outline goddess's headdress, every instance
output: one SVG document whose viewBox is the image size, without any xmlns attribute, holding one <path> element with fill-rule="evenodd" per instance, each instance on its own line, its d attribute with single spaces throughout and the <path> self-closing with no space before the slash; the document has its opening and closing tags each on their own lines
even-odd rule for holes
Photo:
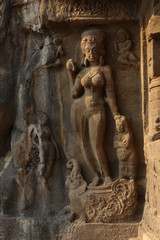
<svg viewBox="0 0 160 240">
<path fill-rule="evenodd" d="M 104 64 L 103 57 L 105 53 L 104 48 L 104 39 L 105 35 L 103 31 L 99 29 L 91 29 L 86 31 L 81 34 L 81 45 L 82 53 L 84 57 L 84 65 L 86 66 L 85 54 L 85 50 L 86 46 L 91 47 L 91 48 L 98 47 L 100 56 L 99 62 L 101 62 L 98 64 L 102 65 Z"/>
</svg>

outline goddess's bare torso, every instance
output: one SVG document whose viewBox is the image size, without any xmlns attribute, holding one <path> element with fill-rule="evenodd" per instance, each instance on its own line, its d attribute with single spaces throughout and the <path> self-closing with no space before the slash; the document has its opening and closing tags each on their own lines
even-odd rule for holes
<svg viewBox="0 0 160 240">
<path fill-rule="evenodd" d="M 99 66 L 95 66 L 97 67 L 90 67 L 81 71 L 80 73 L 81 77 L 81 84 L 84 88 L 84 95 L 83 95 L 85 106 L 88 108 L 104 108 L 104 92 L 105 80 L 103 72 L 103 69 Z"/>
</svg>

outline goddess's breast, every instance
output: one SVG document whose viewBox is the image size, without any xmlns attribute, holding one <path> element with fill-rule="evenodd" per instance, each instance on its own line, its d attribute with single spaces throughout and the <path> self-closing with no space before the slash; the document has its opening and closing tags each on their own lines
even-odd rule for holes
<svg viewBox="0 0 160 240">
<path fill-rule="evenodd" d="M 94 75 L 92 77 L 92 73 L 91 75 L 90 71 L 81 79 L 81 83 L 84 87 L 88 88 L 93 87 L 98 87 L 103 86 L 105 82 L 104 78 L 102 74 L 98 72 Z"/>
</svg>

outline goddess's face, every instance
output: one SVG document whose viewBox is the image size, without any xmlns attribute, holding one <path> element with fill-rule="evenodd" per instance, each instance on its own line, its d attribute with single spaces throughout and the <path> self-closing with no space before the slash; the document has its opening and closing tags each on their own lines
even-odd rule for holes
<svg viewBox="0 0 160 240">
<path fill-rule="evenodd" d="M 86 46 L 85 49 L 85 55 L 87 60 L 91 63 L 98 63 L 99 59 L 99 50 L 97 46 Z"/>
</svg>

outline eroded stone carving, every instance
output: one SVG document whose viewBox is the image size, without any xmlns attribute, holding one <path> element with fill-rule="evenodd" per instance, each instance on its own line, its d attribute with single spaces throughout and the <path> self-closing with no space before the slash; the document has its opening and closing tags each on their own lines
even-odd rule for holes
<svg viewBox="0 0 160 240">
<path fill-rule="evenodd" d="M 28 0 L 30 1 L 26 0 L 12 0 L 12 5 L 13 7 L 18 6 L 24 5 L 30 3 L 34 1 L 32 0 Z"/>
<path fill-rule="evenodd" d="M 155 140 L 160 139 L 160 117 L 159 116 L 155 118 L 155 132 L 156 132 L 153 137 L 152 139 Z"/>
<path fill-rule="evenodd" d="M 152 79 L 150 85 L 149 84 L 150 90 L 149 94 L 150 108 L 149 122 L 150 132 L 150 136 L 151 140 L 155 141 L 159 139 L 160 139 L 160 98 L 159 94 L 160 84 L 160 78 L 158 77 Z"/>
<path fill-rule="evenodd" d="M 91 18 L 99 16 L 99 17 L 118 18 L 124 17 L 124 16 L 128 18 L 132 18 L 136 17 L 138 10 L 138 1 L 133 1 L 133 0 L 129 2 L 124 0 L 123 4 L 121 1 L 112 2 L 108 0 L 96 1 L 94 0 L 90 2 L 91 1 L 74 1 L 76 0 L 68 1 L 62 1 L 57 0 L 51 1 L 52 0 L 47 1 L 47 5 L 44 0 L 41 0 L 41 15 L 42 15 L 41 19 L 45 19 L 46 21 L 47 13 L 48 13 L 49 18 L 53 20 L 57 19 L 58 21 L 63 20 L 69 18 L 80 17 L 91 17 Z"/>
<path fill-rule="evenodd" d="M 125 219 L 128 217 L 133 215 L 136 209 L 137 205 L 137 193 L 136 186 L 134 180 L 119 179 L 113 182 L 111 185 L 107 186 L 101 185 L 103 186 L 91 187 L 87 186 L 87 183 L 83 179 L 80 167 L 78 163 L 75 159 L 68 160 L 67 166 L 71 171 L 70 175 L 66 178 L 66 186 L 69 190 L 70 206 L 72 213 L 70 219 L 71 221 L 78 218 L 82 221 L 87 222 L 100 222 L 104 223 L 113 222 L 121 219 Z"/>
<path fill-rule="evenodd" d="M 18 16 L 19 20 L 19 26 L 22 30 L 22 28 L 26 30 L 27 29 L 32 29 L 32 31 L 39 32 L 41 28 L 41 26 L 39 14 L 39 4 L 40 6 L 39 0 L 13 0 L 12 3 L 12 7 Z M 32 8 L 32 12 L 31 10 Z"/>
<path fill-rule="evenodd" d="M 42 214 L 46 211 L 46 203 L 48 195 L 48 189 L 47 184 L 48 180 L 51 176 L 55 163 L 55 161 L 59 159 L 59 150 L 56 143 L 52 132 L 50 128 L 47 114 L 41 111 L 36 111 L 35 98 L 33 88 L 34 85 L 32 79 L 28 78 L 26 82 L 25 80 L 25 85 L 21 84 L 20 87 L 18 97 L 21 101 L 18 109 L 21 113 L 17 115 L 16 123 L 12 135 L 11 148 L 14 164 L 16 170 L 15 175 L 15 179 L 18 186 L 17 201 L 17 210 L 19 214 L 30 215 L 41 215 L 38 211 L 38 207 L 42 209 Z M 30 76 L 31 72 L 29 72 L 27 76 Z M 26 104 L 26 99 L 27 101 L 27 107 Z"/>
<path fill-rule="evenodd" d="M 19 186 L 20 194 L 19 206 L 19 210 L 21 214 L 31 210 L 29 209 L 36 203 L 36 208 L 43 205 L 45 203 L 47 195 L 47 188 L 46 184 L 52 172 L 55 161 L 59 159 L 59 151 L 57 145 L 55 141 L 52 133 L 48 125 L 48 118 L 46 114 L 42 112 L 37 112 L 33 118 L 31 123 L 29 125 L 26 134 L 20 135 L 23 136 L 22 140 L 22 146 L 25 146 L 25 149 L 21 148 L 18 155 L 14 153 L 13 148 L 12 151 L 15 157 L 15 166 L 17 170 L 16 180 Z M 41 201 L 39 202 L 36 197 L 36 194 L 39 199 L 41 195 Z M 20 160 L 23 162 L 16 162 Z"/>
<path fill-rule="evenodd" d="M 27 81 L 34 81 L 31 79 L 34 79 L 34 75 L 37 75 L 37 72 L 44 71 L 42 70 L 53 68 L 60 65 L 61 61 L 60 60 L 60 56 L 62 55 L 63 51 L 61 43 L 61 39 L 58 35 L 58 37 L 46 36 L 43 40 L 39 41 L 35 38 L 37 37 L 33 38 L 33 39 L 35 46 L 34 52 L 29 56 L 28 57 L 27 61 L 24 64 L 23 69 L 23 73 L 22 71 L 23 76 L 26 80 L 26 85 L 28 84 Z M 54 45 L 55 43 L 55 49 L 54 47 L 53 43 Z M 29 59 L 29 63 L 28 61 Z"/>
<path fill-rule="evenodd" d="M 132 40 L 130 34 L 127 30 L 123 29 L 119 29 L 116 34 L 115 49 L 119 56 L 118 56 L 117 60 L 120 64 L 125 65 L 132 66 L 136 68 L 139 68 L 139 61 L 135 54 L 133 53 L 132 48 L 133 45 Z"/>
<path fill-rule="evenodd" d="M 103 41 L 104 39 L 104 33 L 97 29 L 95 30 L 90 30 L 83 33 L 81 37 L 81 46 L 82 52 L 84 59 L 84 68 L 77 74 L 76 66 L 72 59 L 68 59 L 66 66 L 70 80 L 72 89 L 72 96 L 74 100 L 71 111 L 71 118 L 73 122 L 75 131 L 77 138 L 79 144 L 85 161 L 88 166 L 93 173 L 93 180 L 91 185 L 95 186 L 99 184 L 99 173 L 104 174 L 104 184 L 112 183 L 110 178 L 109 169 L 105 153 L 103 147 L 106 125 L 106 116 L 105 103 L 106 101 L 109 105 L 113 115 L 114 116 L 118 115 L 118 111 L 115 98 L 114 89 L 114 85 L 112 77 L 111 68 L 108 66 L 104 65 L 104 54 L 105 54 Z"/>
<path fill-rule="evenodd" d="M 28 157 L 27 162 L 25 168 L 26 173 L 37 167 L 37 171 L 38 175 L 42 176 L 47 180 L 49 177 L 51 173 L 55 159 L 59 159 L 59 153 L 57 145 L 55 141 L 52 133 L 48 125 L 48 118 L 46 114 L 42 112 L 38 111 L 35 116 L 33 123 L 29 125 L 27 135 L 29 145 L 28 150 Z"/>
<path fill-rule="evenodd" d="M 61 64 L 61 56 L 65 55 L 64 54 L 64 51 L 62 41 L 62 39 L 60 35 L 55 35 L 53 41 L 53 42 L 55 46 L 57 51 L 56 56 L 56 60 L 54 66 L 57 67 L 55 66 L 60 66 Z"/>
<path fill-rule="evenodd" d="M 6 37 L 9 25 L 10 18 L 11 6 L 11 1 L 9 0 L 5 0 L 7 1 L 0 1 L 0 44 L 2 44 Z"/>
<path fill-rule="evenodd" d="M 116 132 L 114 138 L 114 147 L 117 151 L 117 155 L 119 162 L 119 178 L 124 178 L 128 177 L 130 179 L 135 179 L 136 170 L 136 166 L 137 158 L 134 146 L 132 133 L 131 132 L 128 126 L 128 125 L 127 121 L 125 117 L 121 115 L 115 117 L 116 125 Z"/>
<path fill-rule="evenodd" d="M 85 220 L 85 216 L 83 206 L 83 198 L 81 198 L 81 195 L 85 193 L 87 185 L 86 181 L 84 181 L 82 176 L 81 173 L 81 169 L 78 163 L 75 159 L 72 159 L 67 162 L 67 168 L 71 170 L 71 172 L 69 176 L 68 174 L 65 184 L 68 189 L 69 189 L 69 193 L 70 205 L 71 213 L 70 220 L 72 221 L 77 216 L 84 221 Z"/>
</svg>

